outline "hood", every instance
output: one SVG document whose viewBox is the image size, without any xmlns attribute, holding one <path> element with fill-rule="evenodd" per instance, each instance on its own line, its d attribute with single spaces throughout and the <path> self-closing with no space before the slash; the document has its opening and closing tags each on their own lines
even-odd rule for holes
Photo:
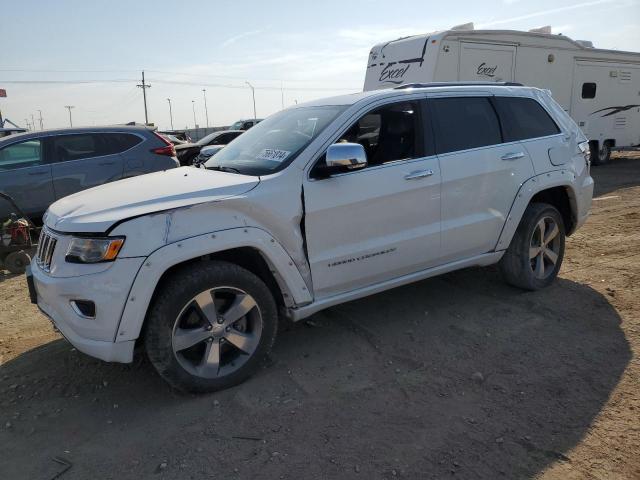
<svg viewBox="0 0 640 480">
<path fill-rule="evenodd" d="M 105 232 L 117 222 L 130 218 L 165 210 L 221 200 L 246 193 L 255 187 L 259 182 L 259 177 L 187 167 L 183 167 L 134 177 L 110 183 L 71 195 L 60 200 L 51 205 L 44 218 L 45 223 L 48 227 L 59 231 L 88 233 L 93 232 Z"/>
</svg>

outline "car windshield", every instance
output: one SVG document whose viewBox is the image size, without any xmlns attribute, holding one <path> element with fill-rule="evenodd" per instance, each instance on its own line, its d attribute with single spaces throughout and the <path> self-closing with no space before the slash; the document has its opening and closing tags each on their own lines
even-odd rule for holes
<svg viewBox="0 0 640 480">
<path fill-rule="evenodd" d="M 289 165 L 306 146 L 319 135 L 333 119 L 347 107 L 341 106 L 317 106 L 315 107 L 301 107 L 276 113 L 258 124 L 236 139 L 225 148 L 205 163 L 205 168 L 212 169 L 228 170 L 249 175 L 267 175 L 278 171 Z"/>
<path fill-rule="evenodd" d="M 221 134 L 221 132 L 220 131 L 216 131 L 204 137 L 196 142 L 196 144 L 200 146 L 204 146 L 208 145 L 211 141 Z"/>
<path fill-rule="evenodd" d="M 237 121 L 228 128 L 231 130 L 237 130 L 241 129 L 244 122 L 245 121 Z"/>
</svg>

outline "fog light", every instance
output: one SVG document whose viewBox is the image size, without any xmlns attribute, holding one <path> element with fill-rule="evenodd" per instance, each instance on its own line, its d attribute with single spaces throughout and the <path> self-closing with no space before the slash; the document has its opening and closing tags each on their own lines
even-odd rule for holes
<svg viewBox="0 0 640 480">
<path fill-rule="evenodd" d="M 96 312 L 95 304 L 93 301 L 85 300 L 72 300 L 70 303 L 75 312 L 79 315 L 88 318 L 95 318 Z"/>
</svg>

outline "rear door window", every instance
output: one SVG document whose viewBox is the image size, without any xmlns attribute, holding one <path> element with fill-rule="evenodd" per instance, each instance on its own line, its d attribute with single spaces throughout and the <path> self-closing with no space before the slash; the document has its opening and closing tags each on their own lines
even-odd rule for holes
<svg viewBox="0 0 640 480">
<path fill-rule="evenodd" d="M 43 163 L 42 145 L 40 140 L 36 139 L 12 144 L 4 148 L 0 149 L 0 171 L 5 170 L 10 170 L 40 165 Z"/>
<path fill-rule="evenodd" d="M 105 148 L 108 154 L 112 154 L 121 153 L 127 151 L 140 143 L 144 140 L 136 135 L 125 133 L 107 133 L 103 134 L 100 134 L 105 144 Z"/>
<path fill-rule="evenodd" d="M 488 98 L 484 97 L 453 97 L 449 98 L 436 98 L 429 101 L 435 135 L 436 153 L 440 154 L 493 145 L 502 143 L 501 131 L 497 115 Z"/>
<path fill-rule="evenodd" d="M 516 141 L 553 135 L 560 133 L 559 128 L 550 116 L 536 100 L 530 98 L 514 97 L 495 97 L 493 100 L 501 120 L 505 141 L 506 142 Z"/>
<path fill-rule="evenodd" d="M 73 134 L 71 135 L 62 135 L 51 138 L 51 145 L 53 160 L 55 162 L 60 162 L 91 158 L 109 154 L 105 144 L 100 137 L 100 134 Z"/>
</svg>

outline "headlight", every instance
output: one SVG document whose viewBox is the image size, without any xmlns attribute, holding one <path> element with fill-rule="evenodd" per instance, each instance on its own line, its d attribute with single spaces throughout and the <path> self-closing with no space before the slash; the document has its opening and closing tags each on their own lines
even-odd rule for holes
<svg viewBox="0 0 640 480">
<path fill-rule="evenodd" d="M 113 261 L 115 260 L 124 243 L 124 237 L 94 238 L 89 238 L 73 237 L 68 248 L 66 256 L 66 261 L 72 263 L 93 263 Z"/>
</svg>

